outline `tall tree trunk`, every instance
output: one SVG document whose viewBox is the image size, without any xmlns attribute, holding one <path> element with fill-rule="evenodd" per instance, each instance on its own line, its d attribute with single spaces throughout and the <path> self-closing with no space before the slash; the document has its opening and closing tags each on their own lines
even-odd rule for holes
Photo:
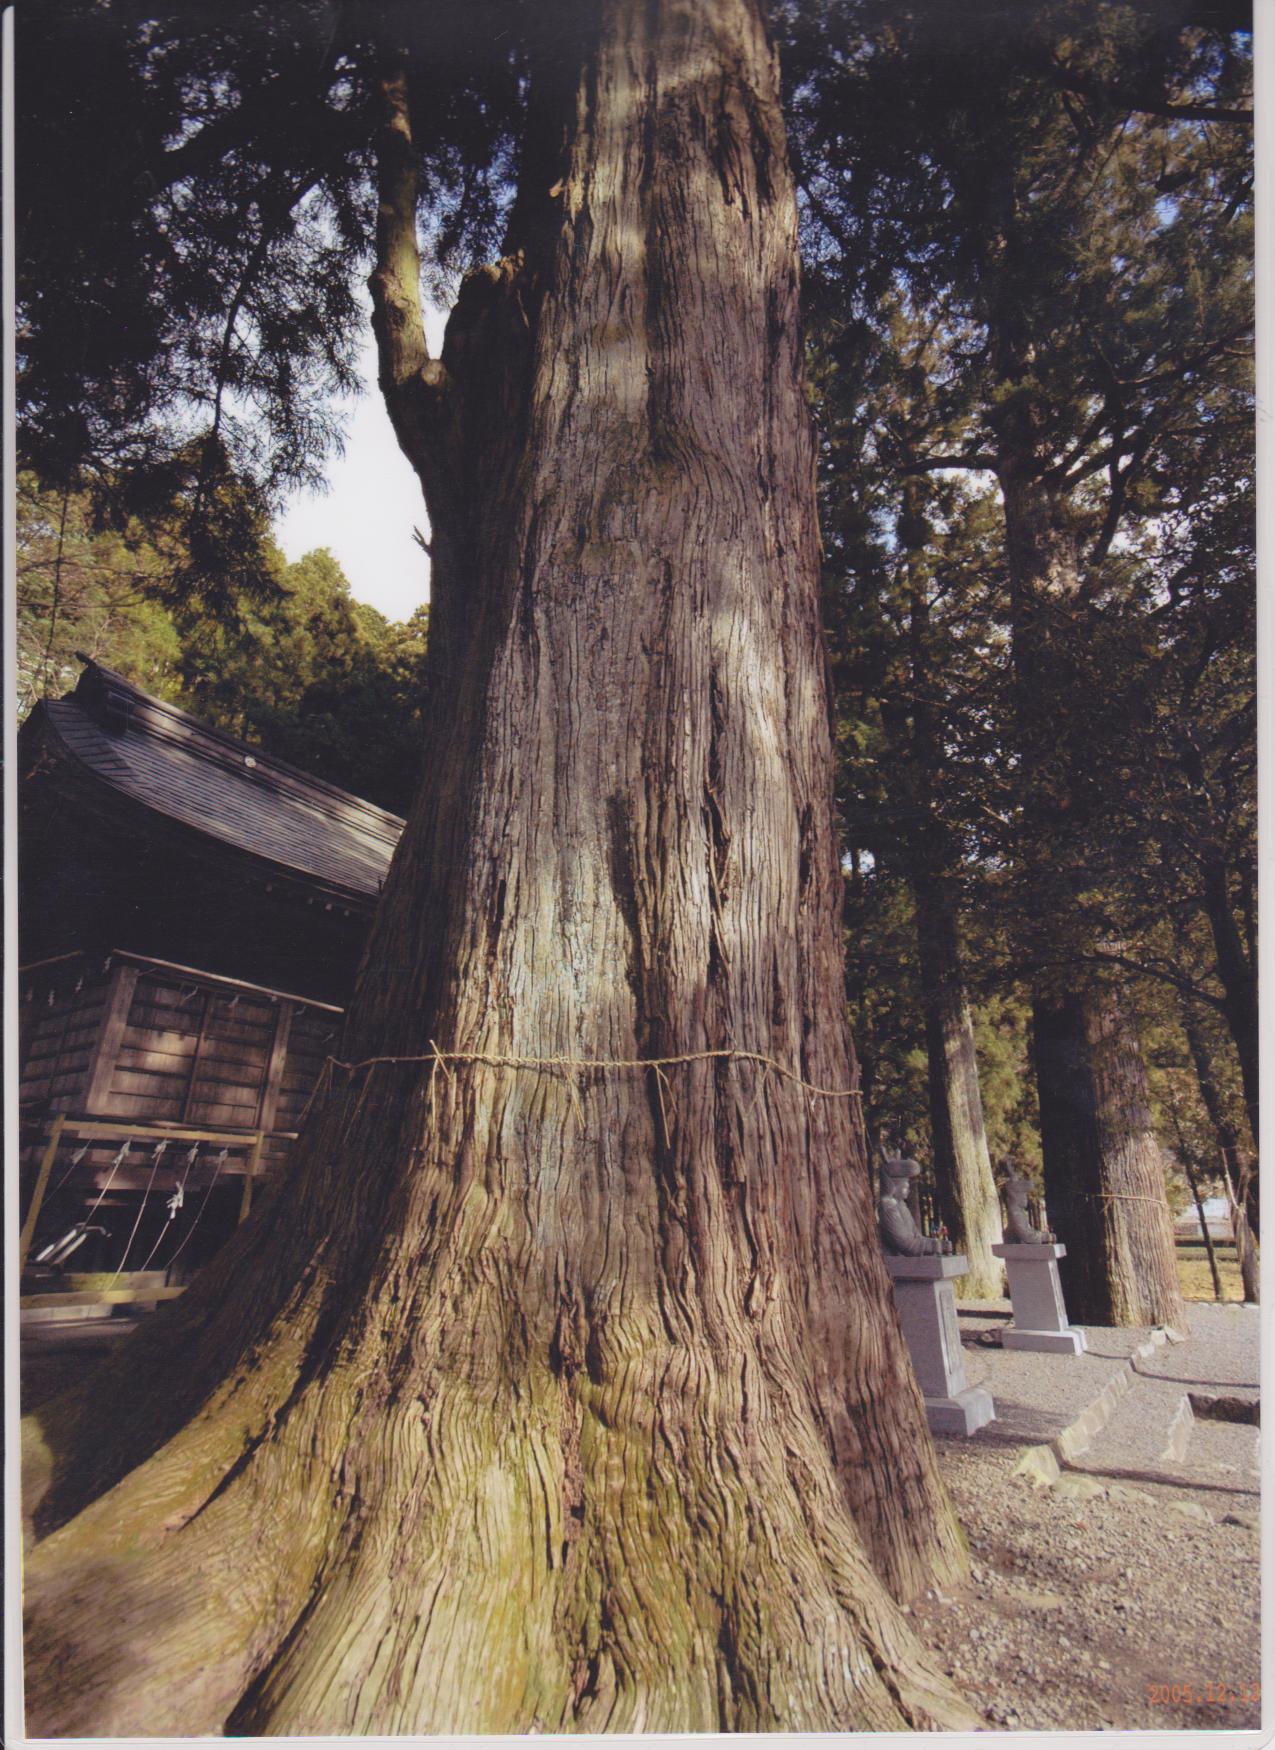
<svg viewBox="0 0 1275 1750">
<path fill-rule="evenodd" d="M 1206 1215 L 1198 1178 L 1187 1151 L 1184 1148 L 1180 1157 L 1196 1209 L 1200 1229 L 1213 1284 L 1215 1300 L 1221 1302 L 1224 1298 L 1223 1289 L 1213 1240 Z"/>
<path fill-rule="evenodd" d="M 1220 855 L 1207 857 L 1201 866 L 1203 901 L 1215 948 L 1218 976 L 1223 988 L 1223 1011 L 1237 1051 L 1248 1120 L 1254 1143 L 1260 1147 L 1258 994 L 1256 968 L 1246 954 L 1232 908 L 1226 864 Z"/>
<path fill-rule="evenodd" d="M 1255 1304 L 1260 1300 L 1260 1277 L 1255 1239 L 1260 1232 L 1258 1181 L 1251 1158 L 1241 1151 L 1238 1134 L 1228 1117 L 1200 1022 L 1190 1003 L 1184 999 L 1181 1004 L 1183 1023 L 1201 1097 L 1219 1145 L 1245 1299 Z"/>
<path fill-rule="evenodd" d="M 955 1249 L 969 1257 L 970 1271 L 957 1285 L 960 1292 L 972 1298 L 997 1298 L 1004 1293 L 1003 1267 L 990 1248 L 1002 1239 L 1000 1203 L 992 1173 L 984 1125 L 972 1023 L 962 975 L 956 915 L 949 895 L 930 884 L 914 881 L 921 983 L 925 1014 L 935 1182 L 941 1217 L 954 1240 Z"/>
<path fill-rule="evenodd" d="M 1068 1313 L 1078 1324 L 1187 1327 L 1160 1150 L 1152 1125 L 1144 1066 L 1113 990 L 1095 981 L 1083 990 L 1036 998 L 1034 1005 L 1035 1046 L 1047 1203 L 1051 1224 L 1068 1252 L 1059 1267 Z"/>
<path fill-rule="evenodd" d="M 952 871 L 959 866 L 960 846 L 942 811 L 945 757 L 940 678 L 936 674 L 928 579 L 923 559 L 931 534 L 919 478 L 904 483 L 899 536 L 906 555 L 909 674 L 905 702 L 882 690 L 881 713 L 890 742 L 896 781 L 907 798 L 908 825 L 903 829 L 907 869 L 915 903 L 920 981 L 925 1018 L 936 1196 L 940 1215 L 957 1248 L 969 1258 L 970 1272 L 958 1282 L 958 1292 L 974 1298 L 999 1297 L 1004 1291 L 1004 1271 L 989 1249 L 1002 1238 L 1000 1207 L 988 1156 L 972 1024 L 964 984 Z"/>
<path fill-rule="evenodd" d="M 911 1635 L 892 1598 L 964 1568 L 877 1246 L 842 998 L 830 745 L 817 610 L 818 544 L 798 327 L 796 223 L 770 47 L 753 0 L 611 0 L 573 14 L 580 65 L 549 54 L 533 72 L 534 107 L 506 259 L 468 281 L 436 362 L 419 333 L 406 77 L 386 76 L 376 308 L 383 383 L 401 440 L 423 476 L 435 533 L 432 721 L 425 772 L 371 938 L 337 1070 L 283 1189 L 173 1317 L 109 1373 L 122 1435 L 91 1452 L 92 1400 L 61 1405 L 43 1421 L 46 1537 L 29 1559 L 28 1729 L 43 1734 L 869 1729 L 974 1721 Z"/>
<path fill-rule="evenodd" d="M 1243 1203 L 1228 1177 L 1225 1181 L 1243 1293 L 1245 1303 L 1256 1305 L 1260 1303 L 1260 1266 L 1257 1247 Z"/>
<path fill-rule="evenodd" d="M 1232 900 L 1232 871 L 1225 847 L 1225 833 L 1203 758 L 1193 731 L 1188 728 L 1178 740 L 1179 760 L 1189 785 L 1196 813 L 1192 848 L 1199 871 L 1201 905 L 1210 929 L 1216 956 L 1216 971 L 1223 990 L 1222 1009 L 1237 1053 L 1249 1126 L 1254 1143 L 1260 1148 L 1258 995 L 1255 922 L 1251 900 L 1251 881 L 1242 883 L 1242 913 L 1247 927 L 1242 933 Z"/>
<path fill-rule="evenodd" d="M 1030 395 L 1021 386 L 1000 411 L 1000 478 L 1005 511 L 1007 557 L 1013 595 L 1014 657 L 1023 781 L 1021 852 L 1024 893 L 1034 932 L 1025 947 L 1038 971 L 1034 1000 L 1036 1064 L 1045 1183 L 1051 1221 L 1069 1252 L 1061 1267 L 1069 1314 L 1081 1323 L 1185 1325 L 1163 1170 L 1151 1123 L 1141 1055 L 1115 991 L 1098 983 L 1078 962 L 1090 945 L 1080 901 L 1092 878 L 1088 867 L 1082 749 L 1056 740 L 1057 728 L 1075 716 L 1062 706 L 1085 684 L 1083 637 L 1073 618 L 1080 592 L 1078 538 L 1071 506 L 1039 476 L 1035 414 Z"/>
</svg>

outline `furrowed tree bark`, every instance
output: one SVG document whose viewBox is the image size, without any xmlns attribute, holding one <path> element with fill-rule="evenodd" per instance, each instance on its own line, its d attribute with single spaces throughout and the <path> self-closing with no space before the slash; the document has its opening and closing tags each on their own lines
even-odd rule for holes
<svg viewBox="0 0 1275 1750">
<path fill-rule="evenodd" d="M 1153 1129 L 1144 1064 L 1121 1010 L 1116 990 L 1094 983 L 1087 988 L 1035 998 L 1034 1038 L 1049 1220 L 1068 1253 L 1058 1264 L 1069 1316 L 1080 1324 L 1186 1327 L 1160 1148 Z"/>
<path fill-rule="evenodd" d="M 1004 1293 L 1004 1270 L 990 1248 L 1002 1239 L 1001 1211 L 986 1140 L 972 1020 L 963 981 L 956 915 L 949 897 L 932 884 L 914 880 L 920 972 L 926 1025 L 928 1076 L 936 1187 L 941 1217 L 953 1238 L 955 1249 L 969 1257 L 970 1270 L 957 1287 L 966 1298 L 998 1298 Z"/>
<path fill-rule="evenodd" d="M 1013 649 L 1023 787 L 1021 862 L 1028 913 L 1028 958 L 1051 974 L 1038 977 L 1033 1006 L 1043 1165 L 1049 1218 L 1069 1253 L 1059 1266 L 1070 1317 L 1089 1324 L 1186 1324 L 1160 1152 L 1151 1124 L 1142 1056 L 1116 990 L 1077 963 L 1088 941 L 1078 902 L 1088 883 L 1082 751 L 1055 740 L 1055 726 L 1070 722 L 1075 695 L 1085 684 L 1082 641 L 1071 617 L 1081 595 L 1077 524 L 1064 488 L 1043 478 L 1037 412 L 1030 392 L 1018 382 L 998 411 L 998 474 L 1006 518 L 1006 553 L 1013 597 Z"/>
<path fill-rule="evenodd" d="M 796 222 L 770 46 L 753 0 L 610 1 L 569 13 L 574 62 L 548 47 L 533 67 L 532 108 L 506 258 L 466 281 L 437 362 L 416 335 L 409 68 L 391 64 L 384 83 L 376 324 L 387 405 L 424 484 L 434 533 L 430 724 L 423 784 L 387 882 L 329 1093 L 316 1104 L 287 1180 L 185 1298 L 78 1398 L 61 1401 L 30 1430 L 38 1542 L 28 1562 L 28 1729 L 39 1734 L 846 1729 L 976 1723 L 912 1636 L 894 1600 L 965 1566 L 879 1256 L 841 987 L 831 753 L 817 608 L 818 540 L 797 318 Z M 119 1432 L 93 1446 L 107 1400 Z"/>
</svg>

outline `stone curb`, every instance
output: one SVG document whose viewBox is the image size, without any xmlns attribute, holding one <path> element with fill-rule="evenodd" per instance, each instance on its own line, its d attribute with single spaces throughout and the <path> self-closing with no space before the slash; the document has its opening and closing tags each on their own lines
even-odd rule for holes
<svg viewBox="0 0 1275 1750">
<path fill-rule="evenodd" d="M 1134 1349 L 1121 1368 L 1076 1418 L 1052 1440 L 1027 1448 L 1012 1474 L 1027 1476 L 1037 1487 L 1050 1487 L 1057 1481 L 1064 1465 L 1082 1455 L 1110 1419 L 1117 1405 L 1129 1391 L 1137 1370 L 1136 1363 L 1149 1357 L 1154 1350 L 1170 1341 L 1181 1341 L 1180 1336 L 1158 1327 Z M 1175 1415 L 1170 1434 L 1170 1446 L 1182 1412 L 1181 1408 Z M 1187 1419 L 1183 1447 L 1189 1437 L 1191 1421 Z M 1191 1414 L 1189 1401 L 1184 1396 L 1183 1403 L 1189 1419 Z"/>
<path fill-rule="evenodd" d="M 1180 1464 L 1185 1457 L 1195 1419 L 1189 1395 L 1184 1393 L 1170 1422 L 1166 1444 L 1158 1456 L 1157 1463 L 1168 1464 Z"/>
</svg>

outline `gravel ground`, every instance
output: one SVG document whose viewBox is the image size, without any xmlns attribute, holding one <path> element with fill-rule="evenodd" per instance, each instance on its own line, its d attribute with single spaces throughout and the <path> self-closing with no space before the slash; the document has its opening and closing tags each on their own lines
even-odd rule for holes
<svg viewBox="0 0 1275 1750">
<path fill-rule="evenodd" d="M 1037 1491 L 1024 1478 L 1013 1476 L 1014 1454 L 1004 1448 L 940 1440 L 941 1465 L 970 1542 L 974 1563 L 971 1581 L 947 1595 L 927 1594 L 911 1608 L 921 1638 L 941 1651 L 950 1674 L 995 1730 L 1235 1729 L 1260 1727 L 1259 1556 L 1255 1497 L 1250 1491 L 1210 1492 L 1204 1505 L 1197 1490 L 1170 1485 L 1114 1485 L 1091 1497 L 1071 1492 L 1077 1484 L 1099 1486 L 1100 1479 L 1066 1473 L 1052 1489 Z M 1232 1512 L 1248 1518 L 1249 1524 L 1221 1523 Z"/>
<path fill-rule="evenodd" d="M 1103 1436 L 1048 1489 L 1013 1473 L 1026 1445 L 1060 1431 L 1082 1400 L 1081 1382 L 1098 1387 L 1144 1333 L 1092 1331 L 1090 1363 L 1063 1372 L 1054 1358 L 980 1348 L 980 1336 L 996 1326 L 996 1314 L 960 1310 L 970 1382 L 980 1373 L 997 1399 L 998 1419 L 970 1440 L 938 1439 L 940 1464 L 971 1545 L 972 1580 L 947 1595 L 926 1594 L 911 1607 L 918 1630 L 993 1730 L 1234 1730 L 1260 1727 L 1260 1564 L 1254 1427 L 1195 1422 L 1184 1462 L 1170 1466 Z M 1154 1368 L 1157 1379 L 1135 1380 L 1116 1413 L 1136 1423 L 1139 1403 L 1145 1408 L 1147 1446 L 1162 1441 L 1165 1408 L 1190 1388 L 1252 1395 L 1257 1381 L 1258 1313 L 1192 1307 L 1192 1342 L 1156 1349 L 1137 1369 Z M 1051 1379 L 1058 1395 L 1048 1406 Z"/>
<path fill-rule="evenodd" d="M 1190 1339 L 1185 1345 L 1164 1347 L 1138 1363 L 1139 1372 L 1175 1379 L 1208 1390 L 1239 1390 L 1256 1395 L 1260 1385 L 1260 1310 L 1253 1306 L 1194 1304 L 1189 1307 Z"/>
<path fill-rule="evenodd" d="M 936 1440 L 942 1470 L 972 1549 L 971 1581 L 943 1596 L 928 1594 L 911 1605 L 914 1624 L 993 1731 L 1253 1729 L 1260 1726 L 1259 1559 L 1255 1428 L 1196 1421 L 1183 1465 L 1130 1468 L 1101 1439 L 1048 1489 L 1012 1473 L 1025 1448 L 1059 1433 L 1123 1366 L 1146 1332 L 1089 1330 L 1089 1354 L 1061 1366 L 1059 1358 L 990 1347 L 1007 1320 L 1008 1305 L 960 1308 L 969 1383 L 985 1383 L 997 1401 L 998 1419 L 969 1440 Z M 1255 1396 L 1259 1318 L 1256 1310 L 1191 1307 L 1192 1341 L 1162 1348 L 1136 1365 L 1159 1376 L 1134 1382 L 1116 1412 L 1125 1414 L 1145 1392 L 1149 1416 L 1170 1387 Z M 73 1347 L 60 1332 L 58 1351 L 24 1343 L 24 1408 L 40 1401 L 96 1360 L 101 1335 L 85 1329 Z"/>
</svg>

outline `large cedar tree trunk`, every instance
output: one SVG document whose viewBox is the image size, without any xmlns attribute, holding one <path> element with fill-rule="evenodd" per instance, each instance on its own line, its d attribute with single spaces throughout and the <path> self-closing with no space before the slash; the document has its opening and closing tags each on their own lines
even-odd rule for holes
<svg viewBox="0 0 1275 1750">
<path fill-rule="evenodd" d="M 434 528 L 433 696 L 425 781 L 390 875 L 347 1027 L 345 1061 L 466 1054 L 335 1072 L 285 1182 L 198 1284 L 82 1396 L 55 1404 L 28 1433 L 39 1542 L 28 1562 L 28 1729 L 36 1735 L 875 1728 L 973 1721 L 916 1643 L 893 1599 L 964 1568 L 878 1250 L 841 988 L 830 743 L 817 609 L 818 539 L 798 333 L 795 214 L 769 45 L 754 0 L 621 0 L 579 8 L 568 34 L 575 62 L 547 51 L 540 62 L 507 257 L 467 282 L 437 362 L 418 331 L 408 77 L 392 66 L 385 79 L 376 314 L 383 383 L 401 441 L 421 473 Z M 634 1060 L 687 1056 L 658 1074 Z"/>
<path fill-rule="evenodd" d="M 1035 965 L 1034 1040 L 1046 1198 L 1050 1220 L 1069 1253 L 1060 1267 L 1069 1315 L 1079 1323 L 1186 1326 L 1160 1151 L 1152 1126 L 1139 1043 L 1115 987 L 1101 982 L 1083 960 L 1093 947 L 1081 902 L 1094 876 L 1088 864 L 1085 748 L 1066 728 L 1076 722 L 1075 701 L 1087 686 L 1082 635 L 1074 614 L 1080 595 L 1080 566 L 1075 515 L 1065 493 L 1042 480 L 1036 412 L 1030 393 L 1019 386 L 999 412 L 1000 480 L 1006 518 L 1006 552 L 1013 596 L 1013 646 L 1023 787 L 1021 859 L 1029 917 L 1028 958 Z"/>
<path fill-rule="evenodd" d="M 1034 1005 L 1034 1033 L 1047 1206 L 1051 1224 L 1068 1253 L 1059 1265 L 1068 1315 L 1077 1323 L 1095 1325 L 1167 1325 L 1186 1331 L 1185 1308 L 1177 1275 L 1172 1219 L 1166 1196 L 1161 1152 L 1152 1123 L 1145 1067 L 1114 990 L 1096 981 L 1056 996 L 1038 995 Z"/>
<path fill-rule="evenodd" d="M 992 1172 L 984 1123 L 973 1027 L 963 979 L 956 914 L 950 895 L 937 884 L 914 881 L 921 984 L 925 1015 L 935 1180 L 940 1213 L 958 1250 L 968 1256 L 970 1269 L 957 1288 L 967 1298 L 997 1298 L 1005 1292 L 1003 1267 L 990 1248 L 1003 1238 L 1000 1204 Z"/>
</svg>

